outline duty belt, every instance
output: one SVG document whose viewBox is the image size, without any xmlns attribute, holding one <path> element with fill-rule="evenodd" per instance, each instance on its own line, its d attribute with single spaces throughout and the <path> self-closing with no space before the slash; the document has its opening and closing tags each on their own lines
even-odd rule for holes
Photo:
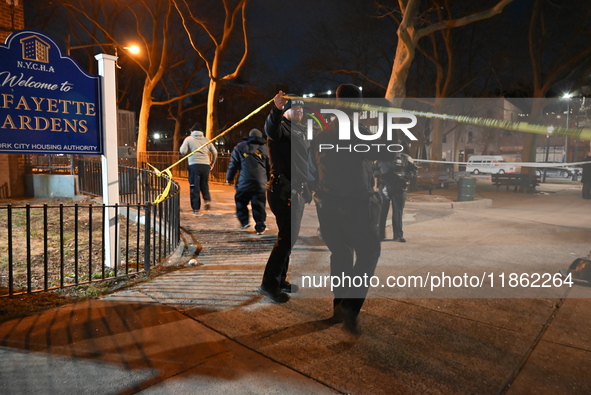
<svg viewBox="0 0 591 395">
<path fill-rule="evenodd" d="M 302 195 L 304 192 L 305 184 L 303 183 L 294 183 L 296 184 L 292 184 L 292 188 L 291 190 L 292 194 L 298 195 Z"/>
<path fill-rule="evenodd" d="M 290 190 L 292 194 L 301 196 L 304 192 L 306 185 L 305 183 L 292 182 L 283 175 L 281 174 L 277 175 L 272 173 L 270 176 L 270 185 L 284 185 L 288 182 Z"/>
</svg>

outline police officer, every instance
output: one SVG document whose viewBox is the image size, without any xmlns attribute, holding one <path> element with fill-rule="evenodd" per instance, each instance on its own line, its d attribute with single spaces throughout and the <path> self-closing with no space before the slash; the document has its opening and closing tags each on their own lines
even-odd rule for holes
<svg viewBox="0 0 591 395">
<path fill-rule="evenodd" d="M 582 166 L 582 175 L 581 179 L 582 183 L 582 195 L 583 199 L 591 199 L 591 149 L 587 155 L 584 159 L 585 162 Z"/>
<path fill-rule="evenodd" d="M 374 160 L 391 158 L 393 154 L 385 150 L 364 152 L 321 150 L 320 146 L 333 146 L 339 143 L 339 132 L 341 127 L 348 127 L 337 118 L 315 136 L 310 150 L 314 170 L 315 200 L 322 238 L 331 252 L 330 261 L 330 270 L 332 278 L 361 278 L 373 276 L 381 252 L 378 230 L 378 222 L 380 210 L 380 197 L 374 188 L 373 165 Z M 358 316 L 369 289 L 364 283 L 358 287 L 341 284 L 337 287 L 333 287 L 334 298 L 333 303 L 334 312 L 332 322 L 344 322 L 346 330 L 355 335 L 359 335 Z M 361 91 L 355 85 L 345 84 L 337 88 L 337 108 L 343 100 L 353 101 L 361 99 Z M 355 113 L 346 107 L 342 110 L 352 120 Z M 362 142 L 355 137 L 349 143 Z M 347 123 L 352 127 L 353 121 Z M 365 129 L 361 124 L 359 129 Z M 369 134 L 366 129 L 363 134 Z"/>
<path fill-rule="evenodd" d="M 303 118 L 303 111 L 304 101 L 297 99 L 288 99 L 283 91 L 279 91 L 273 100 L 274 104 L 269 115 L 266 120 L 264 129 L 267 137 L 271 166 L 271 174 L 267 189 L 267 196 L 270 207 L 275 216 L 278 229 L 278 236 L 267 262 L 259 292 L 268 297 L 275 303 L 284 303 L 290 300 L 288 293 L 297 292 L 298 287 L 286 280 L 291 252 L 299 233 L 305 202 L 311 199 L 307 196 L 308 166 L 308 156 L 309 144 L 306 138 L 305 130 L 300 123 Z"/>
<path fill-rule="evenodd" d="M 408 185 L 417 175 L 417 168 L 412 159 L 405 151 L 408 151 L 408 144 L 404 141 L 399 144 L 403 147 L 403 151 L 396 154 L 395 159 L 388 161 L 377 161 L 378 175 L 378 186 L 383 195 L 383 202 L 380 217 L 379 227 L 381 240 L 385 239 L 385 232 L 387 217 L 389 212 L 390 204 L 392 207 L 392 218 L 393 240 L 397 242 L 407 242 L 403 235 L 403 222 L 402 220 Z"/>
</svg>

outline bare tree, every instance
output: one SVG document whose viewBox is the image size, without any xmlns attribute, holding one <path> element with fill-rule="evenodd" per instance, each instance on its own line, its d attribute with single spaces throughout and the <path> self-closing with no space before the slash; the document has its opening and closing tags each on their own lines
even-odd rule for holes
<svg viewBox="0 0 591 395">
<path fill-rule="evenodd" d="M 194 84 L 197 74 L 201 71 L 201 67 L 196 66 L 194 63 L 185 63 L 185 64 L 169 71 L 165 82 L 163 80 L 164 91 L 169 100 L 162 100 L 154 104 L 169 104 L 168 112 L 175 123 L 173 135 L 173 151 L 178 151 L 180 147 L 182 138 L 182 122 L 185 114 L 198 108 L 205 106 L 207 103 L 192 103 L 187 106 L 186 100 L 176 100 L 177 97 L 185 97 L 188 92 L 195 94 L 199 93 L 207 89 L 207 85 L 203 86 L 196 91 L 192 87 Z"/>
<path fill-rule="evenodd" d="M 499 13 L 510 0 L 498 3 L 496 7 L 482 12 L 473 12 L 466 10 L 467 6 L 459 7 L 460 3 L 447 0 L 433 0 L 420 2 L 413 0 L 398 0 L 399 9 L 391 9 L 380 3 L 379 8 L 394 21 L 398 29 L 398 38 L 395 57 L 386 94 L 387 99 L 407 97 L 407 80 L 414 61 L 423 62 L 421 66 L 415 64 L 414 68 L 421 67 L 421 78 L 416 79 L 421 82 L 428 81 L 429 92 L 424 92 L 436 98 L 431 104 L 434 112 L 441 113 L 444 98 L 452 96 L 474 79 L 465 77 L 472 73 L 464 73 L 460 75 L 456 71 L 457 59 L 460 55 L 454 46 L 461 37 L 452 37 L 452 28 L 464 26 L 476 21 L 488 18 Z M 429 139 L 421 139 L 430 149 L 430 157 L 439 160 L 442 156 L 441 140 L 444 121 L 439 119 L 431 119 L 428 130 L 430 134 Z M 458 14 L 458 9 L 469 15 L 459 18 L 453 18 L 454 11 Z M 471 52 L 472 46 L 466 45 L 463 52 Z M 419 52 L 423 57 L 416 57 Z"/>
<path fill-rule="evenodd" d="M 533 74 L 533 96 L 532 106 L 529 117 L 530 122 L 536 123 L 542 115 L 544 101 L 540 98 L 545 98 L 552 87 L 566 78 L 570 77 L 578 70 L 583 73 L 585 62 L 591 54 L 591 44 L 588 39 L 591 29 L 588 21 L 591 16 L 591 10 L 588 6 L 588 2 L 583 0 L 571 2 L 568 7 L 543 0 L 535 0 L 531 15 L 528 39 L 530 56 Z M 537 135 L 531 134 L 525 134 L 524 143 L 523 161 L 535 161 L 537 144 Z M 564 18 L 557 18 L 558 13 L 566 13 L 570 15 L 568 24 L 563 23 Z"/>
<path fill-rule="evenodd" d="M 421 0 L 398 0 L 398 4 L 399 8 L 394 10 L 387 10 L 389 15 L 395 17 L 398 13 L 401 17 L 397 33 L 398 37 L 398 41 L 391 74 L 386 93 L 386 98 L 404 98 L 406 95 L 406 83 L 411 65 L 415 57 L 416 49 L 420 39 L 429 35 L 434 32 L 442 30 L 455 28 L 463 26 L 492 17 L 502 12 L 503 8 L 514 0 L 501 0 L 492 7 L 480 12 L 475 12 L 466 16 L 457 19 L 451 18 L 421 27 L 421 20 L 420 10 Z"/>
<path fill-rule="evenodd" d="M 248 0 L 218 0 L 208 3 L 208 17 L 216 22 L 219 15 L 214 7 L 219 6 L 223 7 L 223 22 L 220 29 L 220 24 L 206 20 L 204 14 L 197 12 L 206 8 L 204 4 L 190 3 L 186 0 L 173 0 L 174 5 L 182 19 L 185 30 L 193 49 L 206 65 L 209 77 L 209 86 L 207 103 L 206 135 L 210 140 L 218 133 L 218 122 L 216 112 L 221 87 L 226 82 L 236 78 L 245 63 L 248 53 L 248 39 L 245 14 Z M 227 62 L 237 58 L 230 51 L 237 48 L 235 37 L 236 30 L 241 30 L 242 53 L 235 66 L 229 66 Z M 208 40 L 201 40 L 197 33 L 201 31 Z"/>
<path fill-rule="evenodd" d="M 166 72 L 185 60 L 180 60 L 176 64 L 171 61 L 171 54 L 173 35 L 177 28 L 176 20 L 172 2 L 165 0 L 113 0 L 109 2 L 94 0 L 90 1 L 76 0 L 60 0 L 69 9 L 87 35 L 100 43 L 102 39 L 120 48 L 125 47 L 124 37 L 135 36 L 141 41 L 141 55 L 133 59 L 144 73 L 145 77 L 143 86 L 138 126 L 137 151 L 141 153 L 147 150 L 150 111 L 153 105 L 162 105 L 170 103 L 176 100 L 181 100 L 197 92 L 187 92 L 182 95 L 160 102 L 155 102 L 153 98 L 154 91 L 158 86 Z M 127 23 L 119 23 L 123 19 Z"/>
<path fill-rule="evenodd" d="M 365 95 L 383 96 L 386 88 L 384 81 L 387 81 L 391 67 L 392 39 L 383 34 L 384 30 L 391 29 L 392 22 L 385 18 L 379 18 L 376 14 L 376 10 L 371 8 L 364 2 L 343 2 L 331 12 L 331 17 L 328 21 L 324 16 L 313 22 L 311 27 L 302 38 L 302 42 L 314 42 L 303 54 L 303 61 L 298 70 L 296 84 L 301 84 L 301 80 L 308 81 L 306 89 L 314 89 L 315 82 L 324 90 L 332 83 L 337 85 L 346 81 L 362 87 Z"/>
</svg>

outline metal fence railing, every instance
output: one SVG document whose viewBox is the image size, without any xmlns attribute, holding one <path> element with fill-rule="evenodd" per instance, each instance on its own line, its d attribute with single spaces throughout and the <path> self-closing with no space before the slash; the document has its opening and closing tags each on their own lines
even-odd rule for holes
<svg viewBox="0 0 591 395">
<path fill-rule="evenodd" d="M 148 151 L 146 152 L 138 152 L 138 167 L 143 168 L 148 168 L 147 163 L 155 167 L 160 170 L 167 168 L 181 159 L 183 157 L 178 152 L 168 151 Z M 210 174 L 210 181 L 219 182 L 225 182 L 228 167 L 231 154 L 229 153 L 218 153 L 218 157 Z M 188 178 L 188 164 L 186 159 L 171 169 L 173 177 Z"/>
<path fill-rule="evenodd" d="M 43 291 L 120 277 L 147 271 L 169 256 L 180 245 L 180 189 L 178 184 L 170 179 L 171 187 L 168 195 L 161 203 L 151 204 L 163 191 L 170 181 L 165 177 L 160 177 L 150 171 L 120 165 L 119 177 L 121 186 L 120 200 L 122 204 L 110 206 L 98 204 L 14 204 L 0 205 L 0 263 L 0 297 Z M 75 164 L 86 193 L 100 197 L 100 161 L 79 161 Z M 115 225 L 111 223 L 117 247 L 114 261 L 111 267 L 106 265 L 105 241 L 109 234 L 109 227 L 105 228 L 105 218 L 114 218 Z M 117 213 L 113 217 L 110 212 Z"/>
<path fill-rule="evenodd" d="M 133 167 L 120 165 L 118 168 L 119 191 L 120 201 L 124 203 L 134 204 L 154 201 L 165 188 L 168 182 L 168 178 L 159 176 L 153 171 L 146 169 L 140 169 Z M 76 162 L 79 192 L 83 194 L 98 197 L 102 196 L 102 172 L 101 163 L 95 160 L 81 159 Z"/>
<path fill-rule="evenodd" d="M 74 164 L 75 156 L 71 155 L 56 154 L 40 155 L 36 154 L 34 155 L 25 155 L 25 172 L 28 174 L 38 173 L 51 174 L 75 174 L 75 169 Z"/>
<path fill-rule="evenodd" d="M 79 182 L 92 183 L 79 186 L 87 193 L 98 189 L 101 183 L 100 177 L 92 179 L 93 175 L 100 174 L 101 163 L 99 157 L 47 154 L 49 155 L 25 155 L 25 167 L 28 174 L 38 173 L 55 174 L 76 174 L 80 177 Z M 146 151 L 148 152 L 137 152 L 138 158 L 119 158 L 119 165 L 134 168 L 152 170 L 148 163 L 158 169 L 162 170 L 177 162 L 183 157 L 180 153 L 172 151 Z M 210 181 L 219 182 L 224 182 L 231 154 L 225 152 L 218 153 L 218 157 L 210 174 Z M 188 178 L 188 164 L 185 159 L 171 169 L 172 177 Z M 94 196 L 100 196 L 100 192 L 90 192 Z"/>
</svg>

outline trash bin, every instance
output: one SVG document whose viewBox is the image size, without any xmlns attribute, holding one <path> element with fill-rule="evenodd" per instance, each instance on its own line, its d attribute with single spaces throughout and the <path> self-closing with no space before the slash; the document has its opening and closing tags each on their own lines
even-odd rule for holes
<svg viewBox="0 0 591 395">
<path fill-rule="evenodd" d="M 476 184 L 476 178 L 471 178 L 465 177 L 459 179 L 458 188 L 458 201 L 472 201 L 474 200 Z"/>
</svg>

